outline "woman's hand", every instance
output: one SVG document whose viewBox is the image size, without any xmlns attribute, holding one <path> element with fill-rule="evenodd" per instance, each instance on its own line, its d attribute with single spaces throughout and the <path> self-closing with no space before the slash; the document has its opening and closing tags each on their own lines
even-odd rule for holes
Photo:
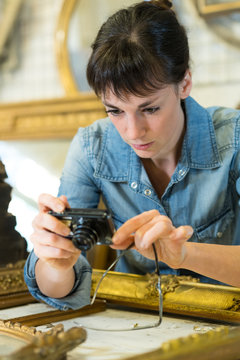
<svg viewBox="0 0 240 360">
<path fill-rule="evenodd" d="M 132 243 L 134 243 L 134 248 L 147 258 L 154 259 L 154 254 L 152 246 L 153 242 L 155 244 L 158 256 L 158 260 L 163 262 L 173 268 L 180 268 L 187 254 L 187 248 L 185 245 L 186 241 L 193 235 L 193 229 L 189 226 L 181 226 L 177 228 L 174 227 L 170 219 L 166 216 L 161 215 L 157 210 L 151 210 L 136 216 L 130 219 L 117 230 L 113 237 L 113 244 L 112 248 L 117 249 L 125 249 Z"/>
<path fill-rule="evenodd" d="M 65 209 L 70 207 L 65 196 L 61 196 L 57 198 L 47 194 L 42 194 L 39 198 L 39 213 L 33 221 L 33 227 L 34 231 L 30 239 L 33 244 L 35 253 L 42 262 L 46 263 L 49 267 L 57 270 L 58 272 L 63 271 L 70 270 L 76 262 L 80 254 L 80 252 L 69 239 L 63 238 L 70 234 L 70 229 L 58 219 L 48 213 L 51 210 L 58 212 L 64 211 Z"/>
</svg>

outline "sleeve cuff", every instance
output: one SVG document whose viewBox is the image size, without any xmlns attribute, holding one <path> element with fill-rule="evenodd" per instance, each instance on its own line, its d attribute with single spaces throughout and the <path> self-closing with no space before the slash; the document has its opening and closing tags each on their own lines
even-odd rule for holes
<svg viewBox="0 0 240 360">
<path fill-rule="evenodd" d="M 43 301 L 49 305 L 60 310 L 78 309 L 90 303 L 91 279 L 91 275 L 92 271 L 90 266 L 85 257 L 81 254 L 74 267 L 75 275 L 75 283 L 73 288 L 70 294 L 63 298 L 59 299 L 48 297 L 41 293 L 38 287 L 35 276 L 35 266 L 38 259 L 33 250 L 29 255 L 26 261 L 24 269 L 24 278 L 30 292 L 33 297 L 40 301 Z"/>
</svg>

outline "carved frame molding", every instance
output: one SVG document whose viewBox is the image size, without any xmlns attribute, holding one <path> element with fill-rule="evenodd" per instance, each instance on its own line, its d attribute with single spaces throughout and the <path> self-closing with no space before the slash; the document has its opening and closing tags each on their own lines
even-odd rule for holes
<svg viewBox="0 0 240 360">
<path fill-rule="evenodd" d="M 201 283 L 191 277 L 167 275 L 162 275 L 163 309 L 165 313 L 182 315 L 223 322 L 240 324 L 240 289 L 235 287 L 207 284 Z M 136 308 L 154 310 L 158 311 L 158 293 L 156 287 L 156 277 L 151 275 L 138 275 L 113 272 L 109 272 L 101 284 L 98 291 L 97 299 L 122 305 Z M 25 296 L 25 300 L 29 303 L 35 301 L 28 291 L 23 276 L 23 272 L 24 260 L 15 265 L 11 265 L 5 268 L 0 269 L 0 308 L 23 304 L 19 295 Z M 94 269 L 92 277 L 92 296 L 104 270 Z M 119 283 L 121 283 L 121 287 L 119 289 Z M 10 297 L 10 303 L 7 301 Z"/>
<path fill-rule="evenodd" d="M 99 99 L 93 94 L 80 94 L 73 96 L 69 96 L 62 98 L 17 103 L 0 105 L 0 140 L 36 139 L 65 138 L 72 138 L 80 126 L 84 127 L 89 125 L 98 119 L 106 116 L 104 108 Z"/>
<path fill-rule="evenodd" d="M 161 275 L 163 299 L 163 311 L 167 313 L 194 317 L 204 319 L 240 324 L 240 289 L 235 287 L 207 284 L 201 283 L 191 277 L 170 275 Z M 158 292 L 156 288 L 157 280 L 157 276 L 147 275 L 146 276 L 113 272 L 109 272 L 103 281 L 98 291 L 97 298 L 111 302 L 131 307 L 158 311 Z M 103 274 L 103 270 L 94 270 L 92 278 L 92 296 L 98 282 Z M 119 289 L 119 283 L 121 283 L 121 287 Z"/>
<path fill-rule="evenodd" d="M 198 360 L 207 359 L 230 360 L 235 360 L 239 359 L 239 350 L 240 328 L 226 328 L 220 326 L 215 330 L 211 330 L 203 334 L 195 334 L 168 341 L 162 344 L 162 345 L 159 349 L 140 355 L 127 358 L 126 360 Z"/>
<path fill-rule="evenodd" d="M 228 286 L 213 285 L 200 283 L 190 277 L 180 277 L 166 274 L 162 279 L 163 305 L 164 313 L 181 315 L 201 319 L 218 321 L 225 324 L 203 334 L 194 334 L 189 336 L 168 341 L 155 351 L 129 358 L 128 360 L 181 360 L 202 359 L 204 355 L 211 354 L 211 358 L 222 360 L 238 359 L 239 355 L 240 327 L 240 289 Z M 11 319 L 7 322 L 0 322 L 0 332 L 3 325 L 12 328 L 14 322 L 15 327 L 32 325 L 36 326 L 67 319 L 105 310 L 106 302 L 141 309 L 158 310 L 158 294 L 156 288 L 156 277 L 151 275 L 144 276 L 129 274 L 109 272 L 99 287 L 96 303 L 92 307 L 88 305 L 80 310 L 70 310 L 66 312 L 56 311 L 24 316 L 20 318 Z M 15 297 L 15 303 L 11 302 L 10 306 L 22 305 L 22 301 L 18 304 L 18 293 L 29 295 L 29 302 L 35 301 L 30 295 L 23 280 L 23 261 L 16 264 L 0 269 L 0 308 L 9 307 L 7 296 Z M 104 271 L 100 270 L 93 270 L 92 283 L 92 295 Z M 74 334 L 82 330 L 76 329 L 69 336 L 72 345 L 76 346 Z M 121 288 L 118 287 L 121 282 Z"/>
<path fill-rule="evenodd" d="M 60 324 L 54 327 L 49 331 L 45 332 L 37 331 L 34 327 L 30 327 L 18 323 L 14 323 L 10 321 L 4 321 L 0 320 L 0 334 L 12 338 L 16 338 L 23 341 L 26 345 L 15 351 L 10 354 L 0 356 L 0 360 L 12 360 L 16 359 L 21 360 L 54 360 L 65 359 L 66 353 L 85 341 L 86 337 L 86 332 L 83 328 L 77 327 L 72 328 L 65 333 L 62 324 Z"/>
</svg>

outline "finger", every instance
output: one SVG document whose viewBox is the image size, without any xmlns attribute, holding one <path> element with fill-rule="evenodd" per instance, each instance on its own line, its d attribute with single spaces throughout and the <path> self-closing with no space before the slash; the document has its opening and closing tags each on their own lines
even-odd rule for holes
<svg viewBox="0 0 240 360">
<path fill-rule="evenodd" d="M 80 254 L 81 252 L 74 245 L 70 239 L 67 239 L 57 235 L 56 234 L 45 231 L 39 231 L 41 232 L 36 232 L 31 235 L 30 238 L 31 242 L 33 243 L 34 247 L 40 245 L 40 246 L 44 246 L 48 248 L 51 247 L 58 248 L 73 254 L 77 253 Z"/>
<path fill-rule="evenodd" d="M 147 231 L 145 233 L 142 239 L 140 238 L 141 239 L 135 237 L 135 242 L 137 247 L 143 250 L 145 250 L 150 247 L 153 243 L 157 243 L 160 240 L 170 240 L 174 241 L 175 247 L 181 247 L 183 243 L 187 241 L 192 235 L 193 234 L 193 230 L 191 226 L 181 226 L 177 228 L 171 227 L 166 223 L 159 221 Z"/>
<path fill-rule="evenodd" d="M 113 237 L 113 240 L 114 244 L 118 244 L 122 242 L 127 238 L 133 233 L 135 233 L 137 229 L 144 225 L 146 223 L 150 221 L 156 216 L 160 216 L 165 220 L 163 221 L 171 222 L 171 220 L 167 217 L 163 215 L 159 215 L 159 212 L 156 210 L 150 210 L 134 217 L 125 222 L 115 233 Z"/>
<path fill-rule="evenodd" d="M 134 243 L 134 236 L 130 236 L 129 238 L 125 239 L 122 243 L 118 244 L 114 244 L 110 246 L 112 248 L 116 250 L 124 250 L 128 248 L 132 243 L 133 247 L 130 248 L 133 249 L 135 248 Z"/>
<path fill-rule="evenodd" d="M 62 249 L 57 248 L 49 246 L 44 246 L 37 244 L 34 248 L 34 252 L 38 258 L 43 259 L 48 259 L 52 258 L 59 259 L 68 259 L 72 257 L 73 255 L 73 254 L 69 252 Z"/>
<path fill-rule="evenodd" d="M 40 231 L 44 229 L 63 236 L 68 236 L 70 233 L 70 228 L 65 224 L 61 221 L 55 217 L 47 213 L 39 213 L 34 219 L 32 223 L 34 229 L 38 231 L 39 230 Z"/>
<path fill-rule="evenodd" d="M 70 206 L 68 202 L 67 197 L 64 195 L 62 195 L 58 198 L 64 203 L 65 207 L 66 208 L 70 208 Z"/>
<path fill-rule="evenodd" d="M 158 240 L 162 238 L 167 238 L 172 232 L 175 229 L 172 224 L 171 221 L 166 221 L 166 217 L 159 215 L 154 218 L 146 224 L 139 228 L 135 233 L 135 242 L 137 247 L 141 249 L 145 249 L 147 248 L 153 243 Z"/>
<path fill-rule="evenodd" d="M 48 212 L 46 211 L 52 210 L 57 212 L 61 212 L 64 211 L 65 207 L 65 201 L 67 200 L 61 198 L 57 198 L 49 194 L 46 194 L 44 193 L 40 195 L 38 201 L 39 210 L 43 212 Z"/>
</svg>

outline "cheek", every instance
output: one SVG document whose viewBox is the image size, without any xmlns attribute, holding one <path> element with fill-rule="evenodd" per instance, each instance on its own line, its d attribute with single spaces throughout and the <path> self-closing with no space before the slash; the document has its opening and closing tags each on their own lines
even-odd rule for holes
<svg viewBox="0 0 240 360">
<path fill-rule="evenodd" d="M 172 133 L 175 132 L 176 126 L 177 128 L 176 117 L 173 111 L 169 111 L 165 113 L 164 114 L 164 115 L 159 116 L 154 120 L 156 121 L 150 121 L 149 124 L 149 128 L 153 134 L 155 134 L 161 137 L 167 137 L 172 136 Z"/>
<path fill-rule="evenodd" d="M 167 129 L 169 126 L 169 117 L 164 116 L 160 115 L 162 116 L 156 116 L 156 119 L 155 117 L 154 122 L 152 118 L 148 123 L 149 125 L 149 129 L 154 133 L 164 133 Z"/>
<path fill-rule="evenodd" d="M 112 123 L 120 134 L 123 134 L 124 132 L 124 125 L 123 121 L 119 121 L 115 119 L 111 118 L 110 119 Z"/>
</svg>

